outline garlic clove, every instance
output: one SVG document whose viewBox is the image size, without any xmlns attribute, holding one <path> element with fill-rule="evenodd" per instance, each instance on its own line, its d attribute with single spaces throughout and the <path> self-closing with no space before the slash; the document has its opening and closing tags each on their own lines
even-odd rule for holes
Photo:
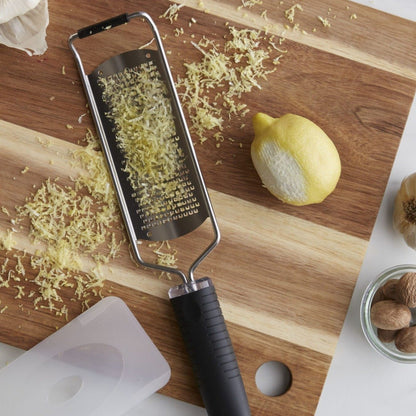
<svg viewBox="0 0 416 416">
<path fill-rule="evenodd" d="M 408 246 L 416 250 L 416 172 L 403 179 L 395 200 L 394 206 L 393 221 L 394 228 L 401 233 Z"/>
<path fill-rule="evenodd" d="M 0 43 L 1 43 L 7 46 L 23 50 L 30 55 L 41 55 L 47 50 L 46 35 L 46 29 L 49 23 L 48 3 L 47 0 L 40 0 L 36 6 L 22 15 L 17 16 L 6 22 L 0 25 Z"/>
<path fill-rule="evenodd" d="M 18 16 L 21 16 L 25 14 L 29 11 L 33 9 L 39 4 L 40 0 L 0 0 L 0 25 L 7 22 Z"/>
</svg>

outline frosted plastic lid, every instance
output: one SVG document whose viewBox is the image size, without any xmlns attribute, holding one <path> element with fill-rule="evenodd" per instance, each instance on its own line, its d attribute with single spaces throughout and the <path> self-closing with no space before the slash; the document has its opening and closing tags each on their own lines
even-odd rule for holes
<svg viewBox="0 0 416 416">
<path fill-rule="evenodd" d="M 117 416 L 123 414 L 136 404 L 164 386 L 170 378 L 170 367 L 122 299 L 108 296 L 8 365 L 0 371 L 0 391 L 1 415 L 20 416 L 24 415 L 39 416 L 57 415 L 62 416 Z"/>
</svg>

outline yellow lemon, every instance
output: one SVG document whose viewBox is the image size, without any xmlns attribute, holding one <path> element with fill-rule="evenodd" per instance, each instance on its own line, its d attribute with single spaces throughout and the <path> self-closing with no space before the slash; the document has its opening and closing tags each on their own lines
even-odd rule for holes
<svg viewBox="0 0 416 416">
<path fill-rule="evenodd" d="M 334 144 L 321 128 L 306 118 L 297 115 L 287 114 L 279 118 L 273 118 L 263 113 L 257 113 L 253 119 L 255 138 L 251 146 L 251 155 L 253 163 L 265 187 L 275 196 L 284 202 L 294 205 L 307 205 L 321 202 L 335 189 L 341 173 L 341 164 L 338 152 Z"/>
</svg>

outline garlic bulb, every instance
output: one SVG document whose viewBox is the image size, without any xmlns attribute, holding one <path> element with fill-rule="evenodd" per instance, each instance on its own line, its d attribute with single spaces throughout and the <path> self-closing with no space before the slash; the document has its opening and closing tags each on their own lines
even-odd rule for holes
<svg viewBox="0 0 416 416">
<path fill-rule="evenodd" d="M 7 46 L 23 50 L 29 54 L 41 55 L 47 50 L 46 35 L 46 29 L 49 23 L 48 0 L 0 0 L 0 43 Z"/>
<path fill-rule="evenodd" d="M 38 5 L 40 0 L 28 0 L 24 1 L 8 0 L 0 0 L 0 24 L 5 23 L 18 16 L 23 15 L 29 11 L 33 9 Z"/>
<path fill-rule="evenodd" d="M 401 186 L 396 196 L 394 209 L 393 220 L 394 227 L 402 234 L 408 246 L 416 250 L 416 172 L 403 179 Z"/>
</svg>

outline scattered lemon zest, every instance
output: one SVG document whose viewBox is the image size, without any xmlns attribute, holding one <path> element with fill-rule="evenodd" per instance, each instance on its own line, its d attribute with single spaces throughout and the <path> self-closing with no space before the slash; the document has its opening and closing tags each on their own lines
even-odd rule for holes
<svg viewBox="0 0 416 416">
<path fill-rule="evenodd" d="M 18 291 L 17 295 L 13 298 L 18 299 L 22 299 L 25 294 L 24 290 L 24 286 L 23 286 L 18 285 L 14 286 Z"/>
<path fill-rule="evenodd" d="M 262 5 L 263 3 L 263 1 L 261 0 L 241 0 L 241 2 L 242 4 L 236 9 L 240 10 L 243 8 L 251 8 L 257 5 Z"/>
<path fill-rule="evenodd" d="M 181 28 L 175 28 L 174 35 L 175 37 L 179 37 L 179 36 L 184 34 L 184 30 L 181 26 Z"/>
<path fill-rule="evenodd" d="M 295 15 L 296 10 L 303 11 L 303 7 L 298 3 L 296 3 L 284 12 L 285 17 L 290 23 L 294 23 Z"/>
<path fill-rule="evenodd" d="M 89 130 L 85 139 L 88 144 L 72 152 L 73 164 L 82 172 L 74 179 L 72 187 L 59 185 L 59 178 L 45 180 L 27 200 L 22 206 L 16 207 L 17 216 L 14 223 L 28 222 L 28 232 L 34 243 L 42 246 L 24 262 L 26 252 L 19 252 L 12 254 L 16 261 L 12 264 L 6 254 L 1 268 L 0 287 L 9 288 L 12 282 L 28 281 L 37 286 L 37 290 L 32 289 L 26 294 L 25 286 L 20 283 L 12 286 L 19 291 L 15 299 L 32 298 L 34 309 L 45 309 L 68 320 L 69 310 L 61 293 L 63 289 L 67 288 L 75 290 L 77 298 L 83 302 L 83 307 L 89 305 L 88 301 L 93 296 L 100 297 L 105 278 L 99 271 L 99 264 L 105 263 L 116 257 L 125 239 L 124 235 L 116 236 L 115 230 L 120 228 L 121 221 L 114 191 L 111 186 L 103 155 L 98 149 L 98 141 Z M 8 229 L 6 235 L 0 238 L 1 249 L 8 251 L 14 248 L 13 230 Z M 82 257 L 89 256 L 94 260 L 96 266 L 87 273 L 82 271 Z M 47 142 L 38 139 L 43 146 Z"/>
<path fill-rule="evenodd" d="M 41 138 L 43 137 L 36 136 L 37 141 L 44 147 L 49 147 L 51 146 L 51 142 L 50 139 L 46 138 Z"/>
<path fill-rule="evenodd" d="M 321 22 L 323 26 L 328 28 L 332 26 L 331 25 L 328 19 L 326 18 L 320 17 L 322 16 L 317 16 L 319 21 Z"/>
<path fill-rule="evenodd" d="M 13 235 L 14 233 L 12 230 L 8 229 L 5 236 L 4 235 L 0 235 L 0 248 L 5 250 L 8 251 L 9 251 L 15 247 L 16 243 L 17 242 L 13 239 Z"/>
<path fill-rule="evenodd" d="M 267 79 L 267 75 L 275 71 L 278 62 L 282 56 L 280 52 L 278 58 L 271 58 L 271 52 L 262 46 L 263 36 L 260 31 L 245 29 L 238 29 L 230 25 L 226 25 L 229 31 L 224 47 L 204 36 L 197 42 L 190 42 L 201 54 L 201 60 L 197 62 L 184 63 L 187 72 L 183 78 L 178 77 L 177 86 L 183 104 L 188 113 L 192 130 L 199 139 L 201 144 L 207 140 L 206 135 L 208 131 L 216 131 L 222 132 L 226 120 L 237 115 L 243 118 L 249 111 L 246 104 L 237 103 L 243 94 L 251 92 L 253 88 L 261 89 L 260 80 Z M 270 62 L 274 67 L 270 69 L 266 69 L 266 62 Z M 210 98 L 210 91 L 215 91 L 214 100 Z"/>
<path fill-rule="evenodd" d="M 10 214 L 8 210 L 5 206 L 2 206 L 1 209 L 2 212 L 8 216 L 10 216 Z"/>
<path fill-rule="evenodd" d="M 177 20 L 179 11 L 184 5 L 185 4 L 180 4 L 172 3 L 168 8 L 163 14 L 158 17 L 167 19 L 172 23 Z"/>
</svg>

